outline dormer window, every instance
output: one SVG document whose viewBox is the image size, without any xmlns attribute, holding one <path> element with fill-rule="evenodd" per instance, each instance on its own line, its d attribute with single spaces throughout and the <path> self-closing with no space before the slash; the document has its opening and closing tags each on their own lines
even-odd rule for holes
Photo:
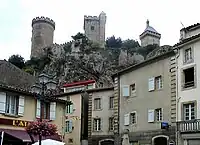
<svg viewBox="0 0 200 145">
<path fill-rule="evenodd" d="M 185 53 L 184 56 L 184 61 L 185 63 L 189 63 L 193 61 L 192 54 L 192 50 L 193 49 L 189 48 L 184 50 L 186 51 L 183 53 Z"/>
</svg>

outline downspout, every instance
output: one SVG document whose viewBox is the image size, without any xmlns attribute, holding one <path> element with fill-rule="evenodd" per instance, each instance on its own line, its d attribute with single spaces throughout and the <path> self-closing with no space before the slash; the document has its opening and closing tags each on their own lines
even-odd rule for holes
<svg viewBox="0 0 200 145">
<path fill-rule="evenodd" d="M 176 68 L 176 120 L 177 122 L 179 115 L 178 117 L 179 109 L 179 102 L 180 98 L 178 96 L 178 82 L 179 84 L 178 77 L 179 79 L 178 72 L 178 59 L 180 55 L 180 51 L 178 47 L 176 47 L 174 51 L 175 53 Z M 178 126 L 176 122 L 176 141 L 177 145 L 178 145 Z"/>
</svg>

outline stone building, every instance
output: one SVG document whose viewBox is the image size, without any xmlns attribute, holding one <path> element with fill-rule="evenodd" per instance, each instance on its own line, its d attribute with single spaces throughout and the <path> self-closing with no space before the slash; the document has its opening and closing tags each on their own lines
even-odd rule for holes
<svg viewBox="0 0 200 145">
<path fill-rule="evenodd" d="M 47 17 L 37 17 L 32 20 L 32 34 L 31 43 L 32 41 L 31 50 L 31 57 L 40 57 L 43 53 L 43 48 L 44 48 L 53 44 L 54 34 L 55 26 L 55 22 L 51 19 Z"/>
<path fill-rule="evenodd" d="M 130 143 L 134 145 L 158 145 L 158 144 L 162 145 L 175 144 L 175 130 L 174 113 L 170 110 L 174 105 L 174 95 L 172 98 L 170 83 L 171 85 L 171 60 L 174 56 L 174 51 L 169 51 L 156 56 L 152 57 L 140 63 L 118 72 L 113 75 L 114 81 L 114 101 L 115 133 L 115 145 L 121 144 L 124 139 L 129 138 Z M 120 140 L 122 136 L 123 140 Z M 165 127 L 161 125 L 166 125 Z"/>
<path fill-rule="evenodd" d="M 200 90 L 199 82 L 200 72 L 199 73 L 200 67 L 200 62 L 199 64 L 200 56 L 200 49 L 199 51 L 200 43 L 200 24 L 198 23 L 187 27 L 180 30 L 180 42 L 174 45 L 174 50 L 176 53 L 176 64 L 174 68 L 174 72 L 176 72 L 176 77 L 177 83 L 176 87 L 177 103 L 177 136 L 178 134 L 177 143 L 179 145 L 200 145 L 200 120 L 199 122 L 200 116 L 200 100 L 199 96 Z"/>
<path fill-rule="evenodd" d="M 140 35 L 141 45 L 143 47 L 151 44 L 155 44 L 160 45 L 160 42 L 161 34 L 156 31 L 153 27 L 149 25 L 149 20 L 147 20 L 146 24 L 146 28 L 142 34 Z"/>
<path fill-rule="evenodd" d="M 114 145 L 114 94 L 113 87 L 109 87 L 111 88 L 100 88 L 93 91 L 88 92 L 90 97 L 91 98 L 89 98 L 92 103 L 92 114 L 91 119 L 92 117 L 91 123 L 92 121 L 91 130 L 91 141 L 92 145 Z"/>
<path fill-rule="evenodd" d="M 84 19 L 84 27 L 85 35 L 91 40 L 95 42 L 97 42 L 102 45 L 106 44 L 105 43 L 105 32 L 106 22 L 106 18 L 107 18 L 105 13 L 103 12 L 101 12 L 99 16 L 86 16 L 85 14 Z"/>
</svg>

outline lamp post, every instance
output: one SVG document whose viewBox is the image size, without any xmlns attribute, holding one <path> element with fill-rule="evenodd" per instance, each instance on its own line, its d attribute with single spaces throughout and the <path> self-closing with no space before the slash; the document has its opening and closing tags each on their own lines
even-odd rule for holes
<svg viewBox="0 0 200 145">
<path fill-rule="evenodd" d="M 32 86 L 32 91 L 38 94 L 39 94 L 40 98 L 39 96 L 40 102 L 40 122 L 42 122 L 42 119 L 43 115 L 42 111 L 44 108 L 45 94 L 47 90 L 51 89 L 55 89 L 57 84 L 54 80 L 53 82 L 53 77 L 50 76 L 46 74 L 43 73 L 38 76 L 39 82 L 39 83 Z M 41 131 L 39 134 L 39 145 L 41 145 L 42 135 Z"/>
</svg>

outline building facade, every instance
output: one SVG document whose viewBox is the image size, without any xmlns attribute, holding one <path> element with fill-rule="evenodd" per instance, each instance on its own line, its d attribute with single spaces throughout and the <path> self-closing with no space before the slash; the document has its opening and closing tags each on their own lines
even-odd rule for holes
<svg viewBox="0 0 200 145">
<path fill-rule="evenodd" d="M 200 131 L 199 121 L 200 117 L 199 110 L 200 103 L 199 94 L 199 83 L 198 79 L 200 76 L 199 70 L 200 68 L 199 60 L 200 52 L 199 48 L 200 46 L 200 24 L 197 24 L 184 28 L 180 30 L 181 35 L 180 36 L 180 42 L 178 43 L 174 46 L 174 50 L 177 52 L 176 57 L 177 65 L 176 69 L 177 89 L 177 144 L 180 145 L 195 145 L 200 144 L 200 135 L 199 131 Z"/>
<path fill-rule="evenodd" d="M 160 42 L 161 34 L 156 31 L 153 27 L 149 25 L 149 20 L 147 20 L 146 25 L 146 27 L 144 31 L 140 36 L 141 46 L 144 47 L 148 45 L 152 45 L 155 44 L 160 45 Z"/>
<path fill-rule="evenodd" d="M 40 118 L 40 114 L 41 110 L 42 112 L 43 119 L 47 120 L 51 123 L 57 125 L 58 130 L 58 134 L 53 136 L 45 137 L 42 138 L 48 138 L 61 141 L 62 141 L 62 137 L 64 133 L 62 128 L 65 128 L 64 117 L 65 107 L 66 101 L 55 99 L 47 98 L 44 104 L 44 108 L 40 108 L 40 102 L 38 98 L 32 94 L 23 90 L 3 85 L 1 85 L 0 88 L 0 132 L 4 132 L 3 140 L 3 144 L 19 145 L 17 144 L 26 145 L 31 144 L 31 139 L 27 132 L 25 130 L 29 122 L 35 121 Z M 39 141 L 38 140 L 38 136 L 33 136 L 35 142 Z"/>
<path fill-rule="evenodd" d="M 172 122 L 171 117 L 173 115 L 171 112 L 171 78 L 170 80 L 171 72 L 171 58 L 174 54 L 173 51 L 169 51 L 169 52 L 161 54 L 157 56 L 150 58 L 143 62 L 128 68 L 117 73 L 113 76 L 114 80 L 114 93 L 115 99 L 114 103 L 115 131 L 115 144 L 123 144 L 128 139 L 128 143 L 135 145 L 155 145 L 159 144 L 166 145 L 175 143 L 175 124 Z M 165 127 L 162 125 L 166 125 Z"/>
<path fill-rule="evenodd" d="M 91 135 L 92 145 L 114 145 L 114 96 L 113 87 L 109 87 L 111 88 L 102 88 L 90 90 L 90 92 L 88 92 L 90 96 L 92 104 L 92 112 L 91 119 L 92 117 L 91 123 L 92 121 L 91 130 Z"/>
<path fill-rule="evenodd" d="M 84 28 L 85 34 L 89 39 L 102 45 L 106 44 L 105 43 L 105 34 L 106 20 L 107 18 L 105 13 L 103 12 L 101 12 L 99 16 L 86 16 L 85 14 L 84 19 Z"/>
</svg>

